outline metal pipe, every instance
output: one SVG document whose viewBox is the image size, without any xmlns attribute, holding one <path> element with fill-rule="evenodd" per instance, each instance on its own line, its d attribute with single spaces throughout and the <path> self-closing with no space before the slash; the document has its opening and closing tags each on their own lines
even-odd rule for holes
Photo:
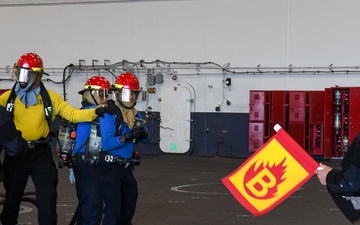
<svg viewBox="0 0 360 225">
<path fill-rule="evenodd" d="M 148 62 L 143 60 L 136 62 L 131 62 L 124 60 L 113 64 L 95 65 L 94 60 L 92 61 L 92 65 L 84 65 L 84 60 L 79 60 L 79 65 L 75 65 L 71 68 L 75 71 L 109 70 L 113 69 L 121 71 L 128 70 L 145 73 L 150 68 L 157 72 L 166 73 L 172 76 L 175 72 L 178 75 L 217 75 L 220 73 L 245 75 L 268 74 L 281 74 L 285 75 L 294 74 L 349 74 L 360 73 L 360 66 L 334 66 L 331 63 L 329 66 L 301 67 L 297 67 L 292 65 L 280 67 L 262 67 L 260 64 L 254 67 L 232 67 L 227 64 L 224 66 L 211 62 L 168 62 L 157 60 Z M 49 73 L 53 72 L 56 73 L 63 70 L 63 68 L 44 68 Z M 0 68 L 0 73 L 7 74 L 9 73 L 9 67 Z M 192 71 L 185 71 L 190 70 Z"/>
</svg>

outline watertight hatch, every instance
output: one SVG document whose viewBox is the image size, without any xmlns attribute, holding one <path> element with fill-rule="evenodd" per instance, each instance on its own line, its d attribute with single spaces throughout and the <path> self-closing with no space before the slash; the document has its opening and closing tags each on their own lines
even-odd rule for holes
<svg viewBox="0 0 360 225">
<path fill-rule="evenodd" d="M 190 146 L 191 118 L 191 94 L 190 90 L 186 87 L 178 85 L 168 85 L 161 88 L 160 116 L 161 120 L 160 125 L 160 148 L 163 152 L 168 153 L 185 153 L 190 150 Z"/>
</svg>

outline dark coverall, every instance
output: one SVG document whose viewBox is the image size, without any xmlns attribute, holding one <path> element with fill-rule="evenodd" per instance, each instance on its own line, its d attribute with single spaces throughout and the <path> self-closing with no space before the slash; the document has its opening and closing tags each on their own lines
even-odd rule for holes
<svg viewBox="0 0 360 225">
<path fill-rule="evenodd" d="M 360 131 L 352 142 L 347 153 L 344 156 L 341 163 L 341 170 L 334 169 L 329 172 L 326 178 L 327 188 L 333 199 L 335 203 L 338 207 L 348 219 L 352 222 L 358 221 L 360 218 L 360 210 L 356 210 L 353 205 L 351 201 L 348 197 L 360 197 Z"/>
<path fill-rule="evenodd" d="M 22 138 L 20 130 L 19 132 L 16 128 L 12 118 L 8 115 L 8 113 L 3 106 L 0 106 L 0 150 L 2 145 L 5 149 L 5 150 L 9 156 L 14 156 L 26 150 L 28 146 L 26 141 Z"/>
<path fill-rule="evenodd" d="M 88 145 L 92 122 L 82 122 L 77 124 L 76 133 L 76 140 L 74 148 L 73 167 L 77 195 L 79 202 L 79 214 L 77 218 L 77 225 L 97 225 L 101 224 L 102 215 L 103 211 L 103 200 L 101 194 L 100 184 L 100 180 L 99 175 L 97 169 L 97 165 L 90 163 L 87 152 Z M 83 109 L 92 108 L 96 107 L 86 101 L 82 101 Z"/>
</svg>

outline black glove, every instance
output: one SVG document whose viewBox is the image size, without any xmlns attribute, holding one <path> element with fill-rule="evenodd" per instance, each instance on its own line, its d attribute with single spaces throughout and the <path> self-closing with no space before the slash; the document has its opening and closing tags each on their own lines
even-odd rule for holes
<svg viewBox="0 0 360 225">
<path fill-rule="evenodd" d="M 114 110 L 114 113 L 117 108 L 118 110 L 118 107 L 116 105 L 114 100 L 110 99 L 111 100 L 107 100 L 107 106 L 113 110 Z"/>
<path fill-rule="evenodd" d="M 138 135 L 137 130 L 135 129 L 132 130 L 126 133 L 120 137 L 120 142 L 124 143 L 129 141 L 133 141 L 136 140 L 136 139 Z"/>
<path fill-rule="evenodd" d="M 135 128 L 121 136 L 120 139 L 121 142 L 124 143 L 128 141 L 134 141 L 132 142 L 136 143 L 140 140 L 143 140 L 147 138 L 148 136 L 148 132 L 143 128 Z"/>
<path fill-rule="evenodd" d="M 139 129 L 137 129 L 137 135 L 136 139 L 141 140 L 143 140 L 147 138 L 148 137 L 148 133 L 143 127 Z"/>
<path fill-rule="evenodd" d="M 98 115 L 100 117 L 104 118 L 104 113 L 107 113 L 112 115 L 115 114 L 115 110 L 112 108 L 108 106 L 103 106 L 105 107 L 100 107 L 96 108 L 95 112 L 97 116 Z"/>
</svg>

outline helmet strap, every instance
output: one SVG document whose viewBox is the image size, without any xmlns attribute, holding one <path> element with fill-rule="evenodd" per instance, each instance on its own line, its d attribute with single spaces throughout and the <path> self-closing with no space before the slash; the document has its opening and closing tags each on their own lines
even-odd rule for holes
<svg viewBox="0 0 360 225">
<path fill-rule="evenodd" d="M 99 104 L 96 100 L 94 96 L 90 90 L 90 94 L 93 100 L 96 105 L 100 105 Z"/>
</svg>

